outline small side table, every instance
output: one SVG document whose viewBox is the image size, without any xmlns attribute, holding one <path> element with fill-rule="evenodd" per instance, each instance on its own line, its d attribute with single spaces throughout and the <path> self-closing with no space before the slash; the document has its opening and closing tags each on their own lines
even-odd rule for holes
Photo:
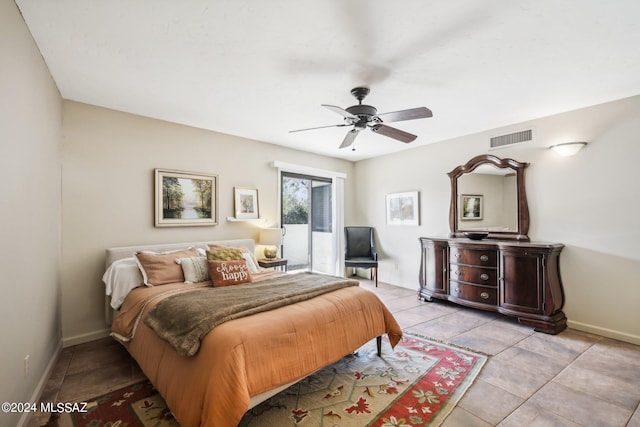
<svg viewBox="0 0 640 427">
<path fill-rule="evenodd" d="M 287 259 L 278 258 L 270 259 L 263 258 L 258 260 L 258 263 L 261 267 L 266 268 L 278 268 L 283 271 L 287 271 Z"/>
</svg>

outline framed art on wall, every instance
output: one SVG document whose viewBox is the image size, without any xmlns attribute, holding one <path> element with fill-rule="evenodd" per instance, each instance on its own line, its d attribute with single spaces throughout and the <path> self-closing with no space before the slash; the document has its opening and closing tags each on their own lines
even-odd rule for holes
<svg viewBox="0 0 640 427">
<path fill-rule="evenodd" d="M 416 191 L 410 192 L 394 193 L 386 195 L 386 221 L 388 225 L 419 225 L 419 193 Z"/>
<path fill-rule="evenodd" d="M 164 169 L 155 169 L 155 227 L 204 226 L 217 225 L 218 221 L 217 216 L 217 192 L 218 177 L 214 174 L 192 172 Z"/>
<path fill-rule="evenodd" d="M 258 192 L 257 188 L 234 187 L 234 210 L 236 219 L 259 219 Z"/>
<path fill-rule="evenodd" d="M 460 209 L 461 220 L 481 220 L 483 217 L 483 195 L 467 195 L 463 194 L 460 201 L 462 209 Z"/>
</svg>

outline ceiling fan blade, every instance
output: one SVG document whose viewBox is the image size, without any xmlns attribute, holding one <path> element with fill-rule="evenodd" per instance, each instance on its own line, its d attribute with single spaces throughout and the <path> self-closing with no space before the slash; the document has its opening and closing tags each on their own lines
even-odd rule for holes
<svg viewBox="0 0 640 427">
<path fill-rule="evenodd" d="M 298 132 L 312 130 L 325 128 L 336 127 L 350 126 L 350 124 L 339 124 L 335 125 L 331 125 L 302 129 L 292 130 L 287 133 L 291 133 Z"/>
<path fill-rule="evenodd" d="M 353 119 L 358 119 L 358 117 L 352 114 L 340 107 L 331 105 L 323 104 L 320 105 L 328 109 L 341 115 L 346 118 Z"/>
<path fill-rule="evenodd" d="M 424 118 L 428 118 L 434 116 L 431 110 L 425 107 L 421 107 L 393 112 L 379 114 L 376 116 L 384 122 L 391 122 L 411 120 Z"/>
<path fill-rule="evenodd" d="M 359 132 L 359 130 L 353 129 L 352 130 L 348 132 L 339 148 L 341 149 L 344 148 L 351 146 L 357 136 Z"/>
<path fill-rule="evenodd" d="M 417 136 L 401 130 L 382 124 L 378 124 L 371 127 L 372 131 L 383 135 L 400 141 L 405 143 L 409 143 L 415 140 Z"/>
</svg>

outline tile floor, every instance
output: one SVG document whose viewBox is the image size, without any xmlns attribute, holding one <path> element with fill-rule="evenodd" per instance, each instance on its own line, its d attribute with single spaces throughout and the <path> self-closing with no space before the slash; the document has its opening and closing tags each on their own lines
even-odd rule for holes
<svg viewBox="0 0 640 427">
<path fill-rule="evenodd" d="M 500 426 L 504 427 L 539 426 L 617 426 L 640 427 L 640 346 L 569 329 L 555 336 L 535 332 L 528 326 L 519 325 L 515 320 L 500 315 L 457 306 L 446 302 L 427 303 L 417 300 L 415 291 L 381 283 L 377 289 L 372 282 L 362 280 L 362 286 L 375 291 L 394 314 L 405 331 L 453 343 L 491 356 L 473 385 L 444 423 L 444 427 Z M 109 337 L 63 350 L 41 400 L 45 402 L 64 402 L 85 400 L 141 380 L 144 376 L 125 350 Z M 42 414 L 30 420 L 29 426 L 40 426 L 46 423 L 48 417 Z"/>
</svg>

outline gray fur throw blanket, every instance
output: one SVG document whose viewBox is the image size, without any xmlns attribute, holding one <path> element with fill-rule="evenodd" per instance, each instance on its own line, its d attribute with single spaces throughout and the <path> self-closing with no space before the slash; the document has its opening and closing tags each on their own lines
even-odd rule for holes
<svg viewBox="0 0 640 427">
<path fill-rule="evenodd" d="M 210 330 L 226 321 L 270 310 L 312 298 L 342 288 L 359 285 L 358 281 L 335 276 L 309 272 L 287 274 L 257 282 L 231 286 L 201 288 L 188 292 L 170 296 L 159 302 L 144 318 L 144 323 L 156 332 L 158 336 L 165 340 L 182 356 L 193 356 L 199 349 L 201 341 Z"/>
</svg>

